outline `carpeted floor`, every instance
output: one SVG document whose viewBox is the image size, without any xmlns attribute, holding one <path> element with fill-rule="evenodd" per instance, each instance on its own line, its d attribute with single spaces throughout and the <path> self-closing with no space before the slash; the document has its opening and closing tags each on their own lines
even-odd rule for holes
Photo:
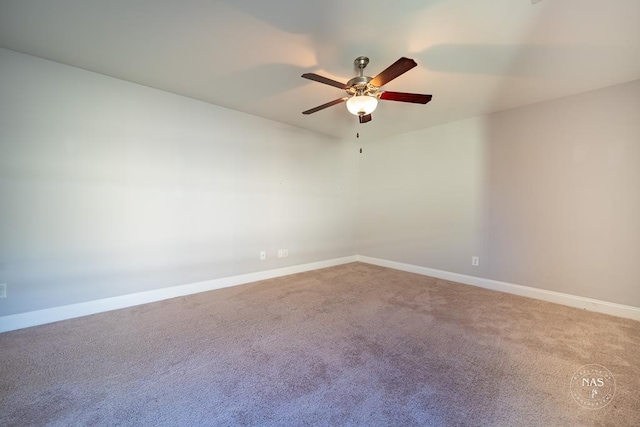
<svg viewBox="0 0 640 427">
<path fill-rule="evenodd" d="M 221 290 L 0 334 L 0 426 L 74 425 L 278 425 L 499 426 L 640 425 L 640 323 L 370 265 L 354 263 Z M 582 408 L 570 395 L 571 376 L 585 363 L 606 366 L 615 376 L 615 394 L 608 406 L 595 410 Z"/>
</svg>

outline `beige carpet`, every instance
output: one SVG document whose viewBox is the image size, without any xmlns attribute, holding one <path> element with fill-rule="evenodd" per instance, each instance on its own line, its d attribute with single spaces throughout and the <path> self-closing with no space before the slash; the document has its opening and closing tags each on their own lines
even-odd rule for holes
<svg viewBox="0 0 640 427">
<path fill-rule="evenodd" d="M 640 323 L 360 263 L 355 263 L 2 334 L 0 334 L 0 426 L 75 425 L 378 425 L 401 426 L 421 425 L 554 426 L 595 425 L 640 426 Z M 614 374 L 616 391 L 610 404 L 599 410 L 584 409 L 572 397 L 569 389 L 573 373 L 584 364 L 602 364 Z"/>
</svg>

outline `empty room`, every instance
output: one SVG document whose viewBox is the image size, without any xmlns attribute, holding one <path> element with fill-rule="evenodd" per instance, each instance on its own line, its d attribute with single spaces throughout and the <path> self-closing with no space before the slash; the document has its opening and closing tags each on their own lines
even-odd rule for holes
<svg viewBox="0 0 640 427">
<path fill-rule="evenodd" d="M 640 2 L 636 0 L 462 0 L 310 2 L 287 0 L 0 0 L 0 426 L 570 426 L 640 426 Z"/>
</svg>

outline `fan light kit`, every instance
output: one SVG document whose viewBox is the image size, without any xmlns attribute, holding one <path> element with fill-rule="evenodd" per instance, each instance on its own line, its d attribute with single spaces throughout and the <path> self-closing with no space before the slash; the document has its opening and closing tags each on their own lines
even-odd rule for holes
<svg viewBox="0 0 640 427">
<path fill-rule="evenodd" d="M 432 100 L 432 95 L 384 91 L 380 90 L 382 86 L 418 65 L 413 59 L 403 57 L 390 66 L 375 77 L 364 76 L 364 68 L 369 64 L 369 58 L 362 56 L 355 59 L 354 63 L 360 73 L 345 84 L 313 73 L 305 73 L 301 77 L 345 90 L 349 96 L 343 97 L 303 112 L 303 114 L 308 115 L 345 101 L 349 112 L 358 116 L 360 123 L 366 123 L 372 120 L 371 113 L 377 108 L 378 99 L 403 102 L 425 104 Z"/>
<path fill-rule="evenodd" d="M 352 114 L 357 115 L 365 115 L 370 114 L 376 109 L 378 101 L 375 97 L 368 95 L 355 95 L 346 101 L 347 108 Z"/>
</svg>

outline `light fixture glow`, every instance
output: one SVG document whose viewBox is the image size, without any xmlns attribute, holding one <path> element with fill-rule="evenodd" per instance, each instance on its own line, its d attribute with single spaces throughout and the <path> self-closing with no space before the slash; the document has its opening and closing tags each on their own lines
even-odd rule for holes
<svg viewBox="0 0 640 427">
<path fill-rule="evenodd" d="M 376 97 L 365 95 L 355 95 L 347 100 L 346 105 L 349 112 L 355 115 L 367 115 L 372 113 L 376 109 L 378 101 Z"/>
</svg>

